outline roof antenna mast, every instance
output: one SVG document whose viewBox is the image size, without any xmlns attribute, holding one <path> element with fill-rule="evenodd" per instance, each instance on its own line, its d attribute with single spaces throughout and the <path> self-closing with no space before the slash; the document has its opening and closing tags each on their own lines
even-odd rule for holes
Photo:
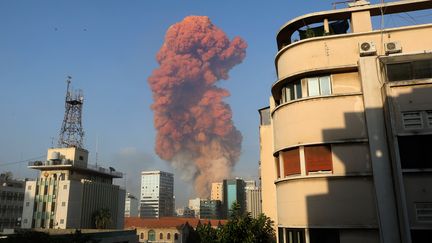
<svg viewBox="0 0 432 243">
<path fill-rule="evenodd" d="M 70 147 L 83 148 L 83 144 L 84 132 L 82 126 L 82 110 L 84 98 L 83 95 L 82 90 L 70 90 L 70 85 L 72 77 L 68 76 L 66 81 L 67 83 L 67 87 L 65 99 L 65 113 L 64 118 L 60 132 L 58 144 L 59 147 Z"/>
</svg>

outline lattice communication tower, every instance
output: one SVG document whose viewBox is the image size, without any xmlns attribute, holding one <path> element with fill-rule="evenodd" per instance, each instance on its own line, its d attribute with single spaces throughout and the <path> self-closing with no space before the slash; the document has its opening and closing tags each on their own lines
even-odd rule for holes
<svg viewBox="0 0 432 243">
<path fill-rule="evenodd" d="M 67 82 L 67 88 L 65 102 L 65 113 L 64 118 L 60 132 L 58 144 L 59 147 L 72 147 L 83 148 L 83 144 L 84 132 L 82 126 L 82 110 L 84 98 L 83 95 L 82 90 L 76 90 L 74 91 L 70 90 L 71 77 L 68 75 Z"/>
</svg>

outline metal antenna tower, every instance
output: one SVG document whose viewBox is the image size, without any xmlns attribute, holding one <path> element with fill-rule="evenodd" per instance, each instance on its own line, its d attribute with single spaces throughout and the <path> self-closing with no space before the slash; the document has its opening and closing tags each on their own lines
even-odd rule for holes
<svg viewBox="0 0 432 243">
<path fill-rule="evenodd" d="M 84 132 L 82 126 L 82 119 L 81 121 L 82 113 L 82 109 L 84 98 L 81 90 L 73 91 L 70 90 L 71 77 L 69 75 L 67 78 L 67 88 L 65 102 L 65 113 L 64 118 L 60 132 L 58 144 L 59 147 L 72 147 L 83 148 L 83 142 Z"/>
</svg>

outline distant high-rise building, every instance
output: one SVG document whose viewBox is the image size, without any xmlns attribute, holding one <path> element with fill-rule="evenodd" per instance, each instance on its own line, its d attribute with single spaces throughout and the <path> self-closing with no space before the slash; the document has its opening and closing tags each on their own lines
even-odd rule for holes
<svg viewBox="0 0 432 243">
<path fill-rule="evenodd" d="M 127 193 L 125 201 L 125 217 L 137 217 L 138 215 L 138 209 L 139 205 L 138 200 L 136 197 L 129 193 Z"/>
<path fill-rule="evenodd" d="M 256 186 L 256 181 L 254 180 L 247 180 L 243 181 L 245 182 L 245 189 L 251 188 L 255 188 Z"/>
<path fill-rule="evenodd" d="M 141 185 L 140 208 L 140 217 L 158 218 L 161 217 L 172 216 L 174 212 L 174 179 L 173 174 L 161 171 L 143 171 L 141 174 Z"/>
<path fill-rule="evenodd" d="M 241 212 L 245 212 L 245 183 L 243 179 L 235 178 L 237 179 L 232 179 L 224 180 L 223 183 L 223 199 L 224 197 L 223 206 L 223 214 L 227 217 L 228 217 L 232 206 L 235 201 L 239 204 Z"/>
<path fill-rule="evenodd" d="M 246 200 L 246 211 L 250 213 L 253 218 L 257 218 L 262 212 L 262 208 L 261 203 L 262 203 L 261 196 L 261 188 L 257 187 L 250 187 L 250 186 L 245 188 Z"/>
<path fill-rule="evenodd" d="M 23 208 L 24 193 L 25 189 L 24 190 L 25 180 L 17 180 L 12 178 L 12 174 L 8 173 L 2 173 L 0 176 L 0 231 L 4 229 L 11 229 L 20 227 L 21 219 Z"/>
<path fill-rule="evenodd" d="M 107 227 L 112 228 L 123 228 L 124 214 L 125 191 L 118 186 L 112 184 L 114 178 L 122 178 L 122 173 L 115 171 L 114 168 L 107 169 L 91 165 L 88 165 L 88 151 L 81 148 L 70 147 L 66 148 L 54 148 L 48 149 L 47 161 L 38 161 L 29 163 L 29 168 L 40 170 L 39 178 L 35 181 L 27 181 L 25 188 L 24 206 L 22 217 L 22 228 L 57 228 L 61 229 L 74 228 L 95 228 L 95 223 L 93 217 L 96 212 L 103 209 L 108 209 L 111 215 L 111 219 L 112 223 Z"/>
<path fill-rule="evenodd" d="M 211 194 L 211 200 L 218 200 L 222 202 L 223 200 L 223 183 L 221 182 L 214 182 L 216 183 L 212 183 Z"/>
</svg>

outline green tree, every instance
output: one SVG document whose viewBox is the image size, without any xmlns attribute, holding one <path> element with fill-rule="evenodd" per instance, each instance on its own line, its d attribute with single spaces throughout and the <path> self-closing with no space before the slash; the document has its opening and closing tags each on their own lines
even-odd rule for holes
<svg viewBox="0 0 432 243">
<path fill-rule="evenodd" d="M 198 234 L 200 242 L 211 243 L 216 243 L 218 242 L 217 235 L 217 229 L 216 229 L 212 227 L 210 222 L 207 224 L 199 224 L 196 229 L 196 231 Z"/>
<path fill-rule="evenodd" d="M 191 229 L 190 236 L 186 242 L 201 243 L 276 243 L 275 231 L 272 227 L 273 223 L 271 219 L 262 214 L 256 219 L 252 218 L 249 213 L 243 213 L 239 204 L 234 202 L 231 208 L 228 220 L 225 225 L 220 225 L 215 229 L 209 224 L 198 224 L 196 230 Z"/>
<path fill-rule="evenodd" d="M 112 222 L 112 218 L 110 210 L 107 208 L 102 208 L 93 213 L 93 220 L 94 224 L 97 229 L 106 229 L 110 227 Z"/>
</svg>

